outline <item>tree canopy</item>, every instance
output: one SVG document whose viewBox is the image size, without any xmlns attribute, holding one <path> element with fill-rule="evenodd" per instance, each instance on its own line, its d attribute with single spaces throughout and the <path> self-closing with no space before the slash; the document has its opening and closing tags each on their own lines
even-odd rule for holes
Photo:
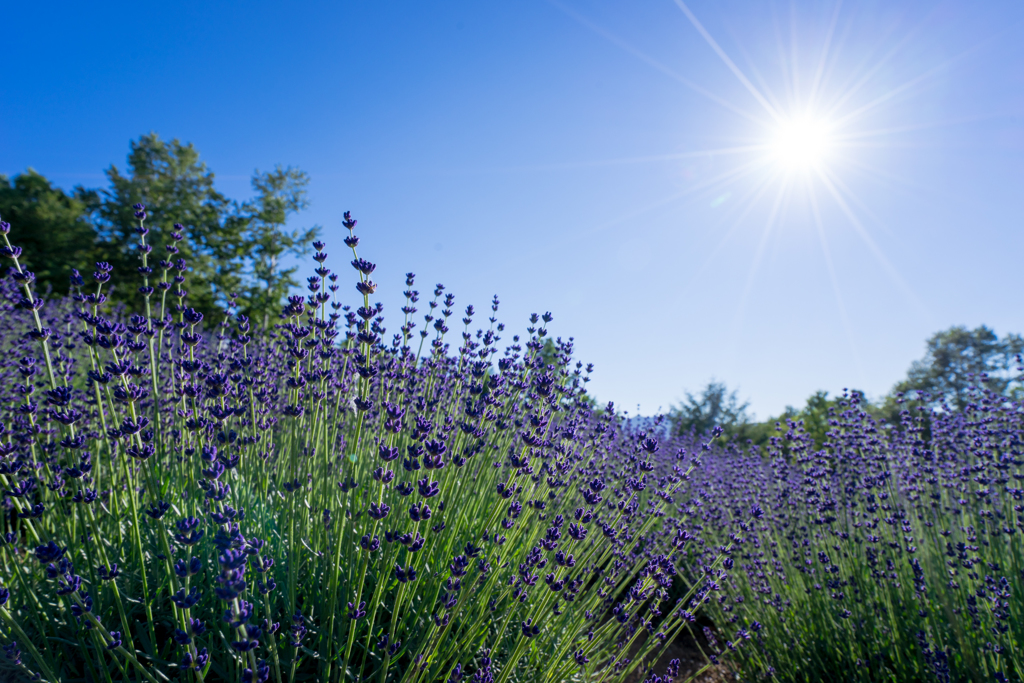
<svg viewBox="0 0 1024 683">
<path fill-rule="evenodd" d="M 945 403 L 951 408 L 962 410 L 968 402 L 968 388 L 984 380 L 988 388 L 999 393 L 1006 393 L 1015 381 L 1016 356 L 1024 351 L 1024 338 L 1017 334 L 1008 334 L 1002 338 L 985 325 L 969 331 L 965 326 L 955 326 L 935 334 L 927 340 L 925 356 L 912 364 L 905 379 L 896 385 L 893 391 L 905 393 L 915 391 L 928 394 L 930 403 Z"/>
<path fill-rule="evenodd" d="M 730 392 L 725 384 L 712 379 L 697 397 L 688 391 L 684 401 L 670 409 L 669 418 L 675 434 L 682 434 L 693 432 L 700 434 L 708 433 L 714 426 L 722 426 L 726 431 L 751 422 L 747 412 L 749 402 L 739 402 L 736 389 Z"/>
<path fill-rule="evenodd" d="M 257 323 L 276 319 L 283 300 L 296 285 L 295 268 L 282 268 L 281 261 L 287 255 L 302 255 L 319 233 L 319 226 L 286 231 L 287 220 L 307 207 L 308 174 L 297 168 L 279 166 L 268 172 L 255 171 L 251 182 L 255 197 L 245 201 L 232 200 L 215 188 L 215 175 L 201 159 L 196 146 L 174 139 L 166 142 L 152 132 L 131 142 L 125 168 L 112 165 L 105 172 L 109 186 L 97 189 L 77 187 L 69 194 L 32 169 L 10 179 L 0 176 L 0 216 L 12 224 L 12 238 L 23 248 L 24 258 L 42 286 L 64 293 L 72 267 L 90 271 L 95 262 L 105 261 L 122 274 L 117 280 L 126 284 L 141 265 L 138 254 L 134 203 L 146 204 L 148 241 L 153 247 L 151 267 L 161 259 L 184 259 L 187 264 L 187 304 L 202 312 L 212 323 L 221 320 L 230 294 L 237 294 L 240 307 Z M 136 305 L 142 299 L 135 288 L 124 284 L 110 292 L 110 299 Z M 165 250 L 175 230 L 184 236 L 173 253 Z"/>
<path fill-rule="evenodd" d="M 52 185 L 44 176 L 30 168 L 11 179 L 0 175 L 0 216 L 14 227 L 18 244 L 23 250 L 22 262 L 35 274 L 42 292 L 49 288 L 58 293 L 67 292 L 71 269 L 77 265 L 88 266 L 94 257 L 95 230 L 88 220 L 86 208 L 81 200 Z"/>
<path fill-rule="evenodd" d="M 955 326 L 934 334 L 927 340 L 925 357 L 913 362 L 905 378 L 897 383 L 889 393 L 872 401 L 861 391 L 844 389 L 844 395 L 830 397 L 828 391 L 818 391 L 811 395 L 802 409 L 787 407 L 782 414 L 758 423 L 747 414 L 748 403 L 740 401 L 737 390 L 730 390 L 724 383 L 711 380 L 697 396 L 687 391 L 685 400 L 670 410 L 668 417 L 674 434 L 694 433 L 706 435 L 716 426 L 722 427 L 726 437 L 759 445 L 788 430 L 792 424 L 813 437 L 820 448 L 826 443 L 836 412 L 848 408 L 851 401 L 856 401 L 857 409 L 895 426 L 900 424 L 900 413 L 911 406 L 928 405 L 948 410 L 963 410 L 972 399 L 971 387 L 982 386 L 1016 400 L 1024 396 L 1024 362 L 1019 358 L 1024 352 L 1024 338 L 1017 334 L 1007 334 L 1001 338 L 990 328 L 983 326 L 970 330 L 962 326 Z"/>
<path fill-rule="evenodd" d="M 284 228 L 288 217 L 307 208 L 306 190 L 309 180 L 306 173 L 296 168 L 279 166 L 267 173 L 255 172 L 251 181 L 256 198 L 242 205 L 240 213 L 248 219 L 244 239 L 251 261 L 246 287 L 240 294 L 243 307 L 262 316 L 263 324 L 267 323 L 270 315 L 275 313 L 279 303 L 296 284 L 294 277 L 297 267 L 283 268 L 280 258 L 287 253 L 300 254 L 318 235 L 319 227 L 287 232 Z"/>
</svg>

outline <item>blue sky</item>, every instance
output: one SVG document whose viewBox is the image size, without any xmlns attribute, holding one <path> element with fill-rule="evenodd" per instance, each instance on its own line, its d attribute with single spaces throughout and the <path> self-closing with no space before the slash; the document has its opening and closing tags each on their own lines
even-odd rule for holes
<svg viewBox="0 0 1024 683">
<path fill-rule="evenodd" d="M 1018 3 L 888 2 L 621 2 L 570 0 L 561 2 L 163 3 L 22 3 L 5 9 L 5 73 L 0 82 L 0 173 L 14 174 L 31 166 L 63 186 L 102 186 L 105 167 L 124 164 L 129 140 L 149 131 L 195 143 L 229 197 L 245 198 L 251 171 L 289 163 L 310 172 L 312 206 L 295 223 L 323 225 L 333 268 L 351 276 L 342 247 L 341 213 L 349 208 L 360 221 L 361 255 L 378 263 L 379 292 L 397 332 L 403 272 L 414 270 L 425 296 L 437 281 L 480 311 L 497 292 L 509 331 L 522 331 L 531 312 L 553 312 L 552 334 L 575 337 L 578 356 L 597 365 L 592 388 L 598 398 L 650 415 L 715 377 L 738 389 L 762 419 L 816 391 L 855 387 L 880 396 L 922 355 L 926 336 L 956 323 L 1022 333 L 1020 263 L 1024 247 L 1024 43 L 1024 6 Z M 784 166 L 774 141 L 785 126 L 819 132 L 826 152 L 811 165 Z"/>
</svg>

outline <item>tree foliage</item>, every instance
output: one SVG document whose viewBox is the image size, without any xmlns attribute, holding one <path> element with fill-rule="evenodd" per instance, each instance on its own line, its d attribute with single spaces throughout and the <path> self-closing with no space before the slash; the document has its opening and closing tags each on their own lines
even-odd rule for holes
<svg viewBox="0 0 1024 683">
<path fill-rule="evenodd" d="M 202 312 L 212 322 L 218 322 L 231 295 L 237 293 L 239 306 L 256 322 L 277 319 L 283 299 L 298 285 L 293 269 L 281 265 L 285 255 L 301 256 L 319 233 L 319 227 L 286 231 L 288 219 L 308 207 L 306 188 L 310 179 L 301 169 L 279 166 L 268 172 L 255 171 L 251 181 L 255 197 L 242 202 L 228 198 L 214 186 L 215 177 L 193 144 L 174 139 L 166 142 L 153 132 L 132 141 L 124 170 L 113 164 L 105 171 L 109 187 L 98 189 L 77 188 L 69 195 L 32 169 L 9 180 L 0 176 L 0 214 L 14 226 L 26 260 L 42 286 L 65 292 L 72 267 L 91 272 L 94 262 L 109 262 L 121 282 L 129 283 L 142 265 L 138 254 L 134 203 L 146 204 L 148 239 L 153 248 L 149 263 L 159 276 L 159 261 L 185 259 L 189 271 L 186 304 Z M 132 285 L 109 290 L 109 298 L 137 310 L 142 298 Z M 185 238 L 175 243 L 170 234 L 179 231 Z"/>
<path fill-rule="evenodd" d="M 88 265 L 94 250 L 95 232 L 86 215 L 86 208 L 82 201 L 60 189 L 30 167 L 26 172 L 9 179 L 0 175 L 0 216 L 17 228 L 19 245 L 23 248 L 23 262 L 34 273 L 42 290 L 49 288 L 58 293 L 66 293 L 72 268 L 76 265 Z"/>
<path fill-rule="evenodd" d="M 706 434 L 719 425 L 729 432 L 749 423 L 750 418 L 746 411 L 750 403 L 739 401 L 736 389 L 730 392 L 725 384 L 712 379 L 697 397 L 688 391 L 684 401 L 670 409 L 669 418 L 674 434 L 680 435 L 689 433 Z"/>
<path fill-rule="evenodd" d="M 854 401 L 858 410 L 896 428 L 901 428 L 903 415 L 920 407 L 939 407 L 962 412 L 971 401 L 971 388 L 983 385 L 986 390 L 1020 400 L 1024 392 L 1024 378 L 1020 354 L 1024 354 L 1024 338 L 1017 334 L 1008 334 L 1001 338 L 986 325 L 970 330 L 961 325 L 934 334 L 926 341 L 926 355 L 911 365 L 906 378 L 900 381 L 888 395 L 870 401 L 862 391 L 844 389 L 844 394 L 831 397 L 827 391 L 818 391 L 811 395 L 802 408 L 786 407 L 782 414 L 760 422 L 752 420 L 746 411 L 748 404 L 740 401 L 735 390 L 730 391 L 724 383 L 712 381 L 697 395 L 687 392 L 685 401 L 669 410 L 669 418 L 673 434 L 708 434 L 714 426 L 722 426 L 726 437 L 744 443 L 763 445 L 776 438 L 782 439 L 777 445 L 785 451 L 785 435 L 795 430 L 812 438 L 819 448 L 826 447 L 837 415 Z"/>
<path fill-rule="evenodd" d="M 308 207 L 307 190 L 309 176 L 298 168 L 277 166 L 275 170 L 265 173 L 255 172 L 251 182 L 256 195 L 254 199 L 242 205 L 240 213 L 248 219 L 245 240 L 252 263 L 248 282 L 240 302 L 250 315 L 267 322 L 280 301 L 298 284 L 294 277 L 297 267 L 284 268 L 280 262 L 284 254 L 301 255 L 305 249 L 319 234 L 319 226 L 288 232 L 284 228 L 288 218 Z"/>
<path fill-rule="evenodd" d="M 987 388 L 998 393 L 1006 394 L 1014 380 L 1015 356 L 1024 352 L 1024 339 L 1018 334 L 1008 334 L 1002 338 L 985 325 L 969 331 L 965 326 L 955 326 L 938 332 L 927 340 L 925 357 L 914 362 L 908 372 L 906 379 L 897 384 L 893 391 L 904 393 L 914 391 L 928 394 L 930 403 L 944 403 L 955 410 L 963 410 L 969 401 L 968 389 L 984 380 Z"/>
<path fill-rule="evenodd" d="M 185 258 L 189 269 L 188 305 L 215 317 L 231 292 L 241 284 L 244 219 L 233 210 L 232 202 L 214 188 L 214 175 L 201 160 L 195 146 L 175 140 L 164 142 L 153 132 L 131 143 L 125 172 L 113 164 L 106 172 L 110 186 L 103 190 L 79 190 L 78 194 L 90 211 L 98 233 L 97 260 L 110 262 L 116 273 L 134 272 L 141 264 L 135 247 L 137 240 L 133 204 L 146 204 L 155 261 L 164 257 Z M 113 298 L 129 303 L 137 311 L 141 295 L 123 289 L 113 291 Z M 176 224 L 185 238 L 177 244 L 179 252 L 172 255 L 164 251 Z"/>
</svg>

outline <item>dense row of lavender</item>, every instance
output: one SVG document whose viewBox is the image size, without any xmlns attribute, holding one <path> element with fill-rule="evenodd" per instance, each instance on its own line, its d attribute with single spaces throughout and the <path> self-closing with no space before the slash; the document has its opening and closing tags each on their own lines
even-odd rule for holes
<svg viewBox="0 0 1024 683">
<path fill-rule="evenodd" d="M 883 681 L 1020 681 L 1024 675 L 1024 516 L 1021 466 L 1024 462 L 1024 406 L 978 387 L 965 411 L 927 410 L 905 398 L 900 426 L 878 423 L 861 409 L 859 394 L 846 394 L 831 414 L 828 442 L 820 449 L 797 422 L 782 426 L 765 453 L 715 449 L 689 486 L 705 501 L 701 521 L 706 541 L 733 547 L 726 564 L 731 570 L 709 612 L 716 625 L 744 629 L 716 646 L 750 678 L 771 674 L 790 680 Z M 752 503 L 764 511 L 754 521 L 738 515 Z"/>
<path fill-rule="evenodd" d="M 654 471 L 667 449 L 651 436 L 624 429 L 611 410 L 595 410 L 585 391 L 589 369 L 572 359 L 572 340 L 547 344 L 549 315 L 532 317 L 527 336 L 499 349 L 504 327 L 496 322 L 497 298 L 483 328 L 475 331 L 472 305 L 457 315 L 453 296 L 438 285 L 429 299 L 422 331 L 413 328 L 419 296 L 410 273 L 401 329 L 389 339 L 371 275 L 376 267 L 356 254 L 355 220 L 345 216 L 357 279 L 352 307 L 319 242 L 307 295 L 291 297 L 279 324 L 263 332 L 236 313 L 212 330 L 187 303 L 188 265 L 174 253 L 152 255 L 142 206 L 138 206 L 140 272 L 112 274 L 122 286 L 141 286 L 145 311 L 111 311 L 103 296 L 113 276 L 102 262 L 89 277 L 73 274 L 71 297 L 44 301 L 33 293 L 33 276 L 18 264 L 17 228 L 1 224 L 11 276 L 2 286 L 0 325 L 0 484 L 4 491 L 0 612 L 6 658 L 0 661 L 51 681 L 179 680 L 284 681 L 616 681 L 650 666 L 724 580 L 723 555 L 708 550 L 690 591 L 678 602 L 679 564 L 703 508 L 692 493 L 679 497 L 697 458 L 672 451 L 672 466 Z M 716 508 L 716 516 L 750 515 Z"/>
<path fill-rule="evenodd" d="M 187 304 L 188 266 L 173 253 L 152 257 L 140 206 L 139 274 L 116 274 L 122 283 L 140 277 L 146 311 L 112 311 L 103 296 L 113 277 L 104 263 L 88 278 L 74 275 L 70 298 L 40 300 L 8 237 L 18 230 L 0 222 L 11 276 L 0 284 L 0 485 L 4 493 L 0 553 L 0 665 L 51 681 L 169 680 L 613 681 L 643 673 L 656 682 L 674 671 L 649 671 L 652 664 L 708 605 L 707 661 L 729 660 L 745 679 L 902 681 L 1021 680 L 1024 566 L 1021 546 L 1024 409 L 980 387 L 965 411 L 927 411 L 908 401 L 900 426 L 875 422 L 849 394 L 833 412 L 827 443 L 816 445 L 797 422 L 782 427 L 765 452 L 661 437 L 659 422 L 642 431 L 595 407 L 585 391 L 589 369 L 572 359 L 572 342 L 548 337 L 549 315 L 533 317 L 527 335 L 503 346 L 495 298 L 483 329 L 474 330 L 472 305 L 456 318 L 454 297 L 436 286 L 419 331 L 414 320 L 420 298 L 410 273 L 401 329 L 389 340 L 380 304 L 372 304 L 374 265 L 355 254 L 358 237 L 347 237 L 358 279 L 353 307 L 319 250 L 308 296 L 293 297 L 273 330 L 259 330 L 235 313 L 213 330 Z"/>
</svg>

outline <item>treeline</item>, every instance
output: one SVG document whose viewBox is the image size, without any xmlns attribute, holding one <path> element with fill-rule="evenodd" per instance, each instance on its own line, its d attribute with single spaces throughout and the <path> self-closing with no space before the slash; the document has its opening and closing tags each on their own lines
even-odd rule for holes
<svg viewBox="0 0 1024 683">
<path fill-rule="evenodd" d="M 802 408 L 787 407 L 782 414 L 764 421 L 755 421 L 748 412 L 749 404 L 740 400 L 737 390 L 730 390 L 724 383 L 711 380 L 699 394 L 687 392 L 684 401 L 672 408 L 668 417 L 673 434 L 708 433 L 714 426 L 722 426 L 727 437 L 746 445 L 764 445 L 774 438 L 783 438 L 791 430 L 803 431 L 812 436 L 820 447 L 828 441 L 828 434 L 841 411 L 856 408 L 892 425 L 900 425 L 902 412 L 924 407 L 959 412 L 974 400 L 973 387 L 983 386 L 1014 400 L 1024 399 L 1024 365 L 1021 358 L 1024 348 L 1024 339 L 1018 334 L 1007 334 L 1001 338 L 990 328 L 983 326 L 971 330 L 961 325 L 934 334 L 927 340 L 925 356 L 911 365 L 905 378 L 896 384 L 888 394 L 872 401 L 861 391 L 850 389 L 831 397 L 827 391 L 819 391 L 810 396 Z"/>
<path fill-rule="evenodd" d="M 183 258 L 188 271 L 187 303 L 215 322 L 221 319 L 228 299 L 234 297 L 240 309 L 257 323 L 276 321 L 283 300 L 296 285 L 295 268 L 283 268 L 282 259 L 303 254 L 321 230 L 318 226 L 288 231 L 285 227 L 289 217 L 307 208 L 308 175 L 298 168 L 278 166 L 267 172 L 255 171 L 251 180 L 254 197 L 244 201 L 230 199 L 214 187 L 214 175 L 191 143 L 162 140 L 153 132 L 131 142 L 125 171 L 112 164 L 105 172 L 109 186 L 97 190 L 78 186 L 68 193 L 31 168 L 11 178 L 0 175 L 0 216 L 11 225 L 11 239 L 23 249 L 22 260 L 35 275 L 41 289 L 66 294 L 72 269 L 91 272 L 96 262 L 108 262 L 114 269 L 116 282 L 129 282 L 140 267 L 133 204 L 145 204 L 151 231 L 147 239 L 153 248 L 149 263 L 159 269 L 161 259 L 173 263 Z M 108 298 L 137 310 L 142 298 L 138 291 L 123 285 L 108 291 Z M 179 232 L 184 238 L 174 244 L 170 233 Z"/>
</svg>

